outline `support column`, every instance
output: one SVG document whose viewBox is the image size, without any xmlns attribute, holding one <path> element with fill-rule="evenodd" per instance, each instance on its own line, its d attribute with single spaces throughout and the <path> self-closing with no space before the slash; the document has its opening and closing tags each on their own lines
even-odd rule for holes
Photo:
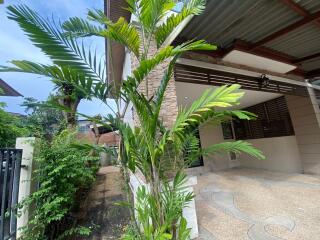
<svg viewBox="0 0 320 240">
<path fill-rule="evenodd" d="M 292 123 L 294 128 L 302 163 L 303 172 L 309 174 L 320 174 L 320 112 L 319 105 L 316 98 L 314 90 L 312 88 L 308 88 L 310 97 L 286 96 L 288 106 L 291 117 Z"/>
<path fill-rule="evenodd" d="M 177 116 L 178 112 L 177 98 L 175 82 L 173 76 L 171 80 L 170 80 L 165 93 L 165 98 L 161 109 L 160 116 L 163 120 L 165 126 L 170 127 L 174 122 Z M 149 99 L 153 95 L 160 85 L 164 73 L 168 67 L 169 61 L 165 61 L 165 62 L 156 67 L 148 76 L 148 95 Z M 150 44 L 149 59 L 155 54 L 157 50 L 155 41 Z M 132 70 L 136 69 L 139 64 L 137 59 L 131 53 L 131 68 Z M 145 82 L 142 82 L 139 87 L 139 91 L 146 94 L 146 86 Z M 137 118 L 134 113 L 134 120 L 135 124 L 138 124 Z"/>
<path fill-rule="evenodd" d="M 25 138 L 16 138 L 16 149 L 22 149 L 22 155 L 20 179 L 19 188 L 18 201 L 19 203 L 28 196 L 36 190 L 37 184 L 36 182 L 32 181 L 33 175 L 35 168 L 35 162 L 33 161 L 35 149 L 36 138 L 32 137 Z M 21 231 L 18 229 L 25 226 L 28 224 L 29 218 L 30 209 L 24 210 L 23 208 L 22 213 L 17 220 L 17 227 L 18 231 L 17 234 L 17 238 L 21 237 Z"/>
</svg>

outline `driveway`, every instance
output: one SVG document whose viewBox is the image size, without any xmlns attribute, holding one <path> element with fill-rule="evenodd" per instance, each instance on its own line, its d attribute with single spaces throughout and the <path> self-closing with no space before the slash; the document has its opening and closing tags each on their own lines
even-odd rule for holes
<svg viewBox="0 0 320 240">
<path fill-rule="evenodd" d="M 320 177 L 316 176 L 299 174 L 287 174 L 257 170 L 239 169 L 235 169 L 214 173 L 209 173 L 198 177 L 198 183 L 195 188 L 196 196 L 196 203 L 200 236 L 198 240 L 210 239 L 215 240 L 240 240 L 244 239 L 261 240 L 311 240 L 320 239 Z"/>
</svg>

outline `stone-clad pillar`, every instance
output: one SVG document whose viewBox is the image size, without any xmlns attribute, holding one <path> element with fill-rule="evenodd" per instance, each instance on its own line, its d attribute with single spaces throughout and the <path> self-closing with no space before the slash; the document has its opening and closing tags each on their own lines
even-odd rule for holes
<svg viewBox="0 0 320 240">
<path fill-rule="evenodd" d="M 173 78 L 170 80 L 165 93 L 165 98 L 161 109 L 160 116 L 163 119 L 165 126 L 170 127 L 174 122 L 177 116 L 178 110 L 176 90 L 175 82 Z M 164 73 L 168 66 L 169 61 L 165 61 L 165 62 L 156 67 L 148 76 L 148 97 L 151 97 L 158 88 L 161 82 Z M 134 70 L 138 65 L 138 61 L 132 53 L 131 55 L 131 69 Z M 150 46 L 149 57 L 151 57 L 155 54 L 156 50 L 156 45 L 153 41 Z M 139 88 L 140 92 L 146 93 L 146 86 L 145 82 L 142 82 Z M 134 113 L 134 118 L 135 124 L 138 124 L 137 117 Z"/>
</svg>

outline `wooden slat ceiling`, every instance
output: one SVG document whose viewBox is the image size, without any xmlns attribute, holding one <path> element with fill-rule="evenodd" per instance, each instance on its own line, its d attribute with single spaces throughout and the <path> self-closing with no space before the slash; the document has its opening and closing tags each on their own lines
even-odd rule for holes
<svg viewBox="0 0 320 240">
<path fill-rule="evenodd" d="M 179 64 L 176 64 L 174 72 L 174 77 L 175 81 L 199 84 L 219 86 L 227 84 L 240 84 L 243 89 L 276 93 L 292 95 L 303 96 L 308 96 L 308 92 L 306 87 L 287 83 L 280 82 L 270 79 L 266 85 L 261 84 L 260 78 L 253 77 L 244 75 L 221 71 Z"/>
</svg>

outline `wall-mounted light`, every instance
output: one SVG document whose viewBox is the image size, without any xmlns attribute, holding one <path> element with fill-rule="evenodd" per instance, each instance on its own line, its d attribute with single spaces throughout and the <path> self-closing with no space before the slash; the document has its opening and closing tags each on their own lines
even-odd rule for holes
<svg viewBox="0 0 320 240">
<path fill-rule="evenodd" d="M 270 79 L 264 74 L 262 75 L 261 76 L 259 80 L 260 89 L 262 87 L 267 87 L 269 84 Z"/>
</svg>

